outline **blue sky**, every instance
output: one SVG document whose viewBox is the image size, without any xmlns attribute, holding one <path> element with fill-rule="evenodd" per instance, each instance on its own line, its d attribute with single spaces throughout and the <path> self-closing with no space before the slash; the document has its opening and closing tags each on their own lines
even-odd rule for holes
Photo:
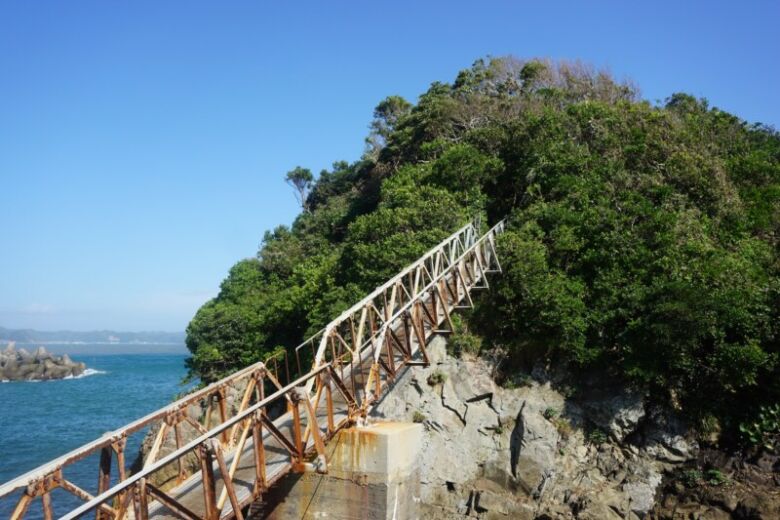
<svg viewBox="0 0 780 520">
<path fill-rule="evenodd" d="M 337 160 L 359 158 L 374 105 L 388 94 L 400 94 L 413 101 L 434 80 L 451 81 L 459 70 L 485 55 L 580 59 L 634 80 L 648 100 L 661 100 L 676 91 L 688 91 L 746 119 L 780 126 L 780 42 L 780 2 L 503 2 L 175 2 L 33 2 L 0 0 L 0 245 L 0 326 L 62 329 L 182 330 L 200 304 L 214 295 L 231 264 L 255 253 L 265 230 L 292 220 L 298 210 L 291 190 L 281 178 L 298 163 L 316 172 Z"/>
</svg>

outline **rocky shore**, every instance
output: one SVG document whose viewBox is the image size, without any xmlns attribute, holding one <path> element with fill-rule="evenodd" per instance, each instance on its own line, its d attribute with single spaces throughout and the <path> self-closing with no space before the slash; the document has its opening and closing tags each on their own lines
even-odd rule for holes
<svg viewBox="0 0 780 520">
<path fill-rule="evenodd" d="M 60 379 L 79 376 L 84 373 L 86 367 L 84 363 L 72 361 L 67 354 L 62 356 L 56 356 L 48 352 L 44 347 L 39 347 L 33 354 L 23 348 L 17 349 L 10 343 L 4 350 L 0 351 L 0 381 L 38 381 Z"/>
<path fill-rule="evenodd" d="M 780 456 L 763 454 L 751 461 L 704 445 L 681 417 L 650 402 L 641 392 L 595 376 L 581 385 L 576 393 L 568 385 L 570 375 L 540 365 L 510 386 L 495 384 L 496 365 L 488 359 L 456 358 L 447 354 L 445 338 L 438 336 L 427 346 L 431 366 L 410 368 L 375 408 L 371 419 L 421 422 L 425 429 L 420 464 L 420 517 L 432 520 L 473 519 L 562 520 L 767 520 L 780 518 Z M 179 469 L 173 463 L 154 475 L 153 484 L 165 488 L 174 483 Z M 146 436 L 134 468 L 139 470 L 153 443 L 157 429 L 153 428 Z M 227 404 L 234 411 L 241 401 L 242 389 L 228 389 Z M 200 434 L 184 422 L 181 436 L 186 443 Z M 164 456 L 176 449 L 175 439 L 169 434 L 159 456 Z M 189 471 L 198 471 L 199 460 L 192 453 L 184 462 Z M 205 411 L 191 408 L 192 419 L 199 420 Z"/>
<path fill-rule="evenodd" d="M 603 520 L 780 519 L 780 489 L 776 478 L 780 465 L 776 456 L 756 464 L 728 464 L 713 460 L 714 452 L 703 447 L 681 417 L 653 405 L 639 392 L 594 377 L 574 395 L 566 390 L 566 377 L 540 365 L 510 389 L 494 383 L 495 365 L 483 359 L 456 359 L 446 354 L 444 339 L 439 337 L 429 344 L 430 367 L 408 370 L 374 411 L 374 418 L 422 422 L 425 427 L 421 465 L 421 517 L 436 520 L 467 518 L 542 520 Z"/>
</svg>

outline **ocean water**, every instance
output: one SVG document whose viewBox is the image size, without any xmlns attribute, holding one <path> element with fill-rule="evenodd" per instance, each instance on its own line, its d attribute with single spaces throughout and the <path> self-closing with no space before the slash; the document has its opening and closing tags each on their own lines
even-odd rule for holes
<svg viewBox="0 0 780 520">
<path fill-rule="evenodd" d="M 85 361 L 90 375 L 67 380 L 36 382 L 6 382 L 0 384 L 0 482 L 5 482 L 128 423 L 171 402 L 176 394 L 187 389 L 179 384 L 186 372 L 184 365 L 186 355 L 183 347 L 146 345 L 122 349 L 131 353 L 116 354 L 118 345 L 46 345 L 47 349 L 56 353 L 69 353 L 75 361 Z M 97 455 L 72 465 L 64 477 L 94 494 L 97 486 L 98 470 Z M 51 494 L 56 517 L 60 516 L 81 501 L 61 490 L 57 490 Z M 128 440 L 127 454 L 128 464 L 134 459 L 143 435 L 138 433 Z M 9 517 L 18 496 L 0 499 L 0 519 Z M 39 499 L 31 505 L 27 518 L 43 518 Z"/>
</svg>

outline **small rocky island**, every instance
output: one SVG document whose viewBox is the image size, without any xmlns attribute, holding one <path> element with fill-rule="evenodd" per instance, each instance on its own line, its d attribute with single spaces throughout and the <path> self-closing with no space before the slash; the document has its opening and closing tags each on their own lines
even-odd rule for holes
<svg viewBox="0 0 780 520">
<path fill-rule="evenodd" d="M 4 350 L 0 351 L 0 381 L 22 381 L 63 379 L 69 377 L 76 377 L 84 373 L 86 367 L 84 363 L 72 361 L 67 354 L 62 356 L 55 356 L 41 346 L 33 354 L 23 348 L 17 349 L 12 342 Z"/>
</svg>

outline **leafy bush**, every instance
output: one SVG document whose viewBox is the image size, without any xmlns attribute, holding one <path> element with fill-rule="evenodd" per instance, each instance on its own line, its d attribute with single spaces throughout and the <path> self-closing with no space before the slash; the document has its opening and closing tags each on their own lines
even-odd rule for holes
<svg viewBox="0 0 780 520">
<path fill-rule="evenodd" d="M 545 419 L 550 420 L 558 416 L 559 412 L 556 408 L 549 407 L 544 410 L 542 415 L 543 415 Z"/>
<path fill-rule="evenodd" d="M 720 486 L 725 484 L 729 482 L 729 480 L 720 470 L 716 469 L 710 469 L 705 472 L 704 478 L 709 485 L 716 486 Z"/>
<path fill-rule="evenodd" d="M 426 415 L 421 412 L 417 410 L 415 411 L 414 411 L 412 419 L 414 423 L 421 423 L 425 421 L 426 419 Z"/>
<path fill-rule="evenodd" d="M 778 437 L 780 437 L 780 404 L 776 404 L 771 406 L 765 406 L 761 407 L 756 419 L 752 421 L 744 422 L 740 424 L 739 428 L 743 441 L 750 446 L 758 446 L 766 449 L 770 451 L 774 451 L 778 443 Z"/>
<path fill-rule="evenodd" d="M 434 386 L 442 384 L 446 381 L 447 377 L 443 372 L 437 370 L 431 373 L 427 378 L 427 382 L 430 386 Z"/>
<path fill-rule="evenodd" d="M 594 428 L 588 432 L 587 440 L 592 444 L 599 445 L 605 443 L 608 439 L 607 435 L 602 429 L 598 428 Z"/>
<path fill-rule="evenodd" d="M 696 469 L 689 469 L 681 472 L 680 480 L 686 487 L 690 488 L 694 488 L 699 485 L 703 478 L 703 474 L 700 470 Z"/>
<path fill-rule="evenodd" d="M 469 332 L 456 332 L 451 335 L 448 341 L 448 345 L 453 353 L 458 356 L 462 356 L 465 354 L 472 356 L 476 356 L 480 353 L 482 346 L 482 338 Z"/>
<path fill-rule="evenodd" d="M 471 356 L 477 356 L 480 352 L 482 348 L 482 338 L 470 332 L 467 328 L 462 318 L 458 315 L 453 315 L 452 320 L 454 328 L 447 341 L 447 349 L 450 354 L 456 357 L 461 357 L 465 354 Z"/>
</svg>

